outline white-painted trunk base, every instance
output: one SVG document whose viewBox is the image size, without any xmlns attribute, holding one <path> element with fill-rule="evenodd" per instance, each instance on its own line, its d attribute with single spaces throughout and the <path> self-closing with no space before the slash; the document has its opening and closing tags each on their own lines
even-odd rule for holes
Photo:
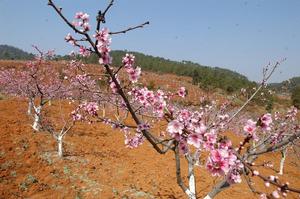
<svg viewBox="0 0 300 199">
<path fill-rule="evenodd" d="M 287 150 L 285 148 L 285 150 L 280 153 L 282 153 L 282 157 L 280 163 L 279 175 L 283 175 L 284 163 L 286 158 L 286 154 Z"/>
<path fill-rule="evenodd" d="M 32 113 L 32 111 L 33 105 L 31 101 L 29 101 L 28 106 L 27 115 L 31 115 Z"/>
<path fill-rule="evenodd" d="M 205 199 L 213 199 L 208 195 L 203 198 Z"/>
<path fill-rule="evenodd" d="M 59 157 L 63 157 L 63 146 L 62 137 L 58 137 L 57 139 L 58 147 L 58 155 Z"/>
<path fill-rule="evenodd" d="M 40 117 L 41 107 L 37 107 L 36 109 L 34 106 L 35 111 L 34 116 L 34 122 L 32 126 L 32 127 L 35 131 L 39 131 L 40 129 Z"/>
</svg>

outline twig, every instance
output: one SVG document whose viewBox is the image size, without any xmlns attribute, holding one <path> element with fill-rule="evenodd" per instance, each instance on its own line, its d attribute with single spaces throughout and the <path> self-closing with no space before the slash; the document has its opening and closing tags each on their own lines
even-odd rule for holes
<svg viewBox="0 0 300 199">
<path fill-rule="evenodd" d="M 130 27 L 124 30 L 115 32 L 111 32 L 108 34 L 113 35 L 118 34 L 125 33 L 129 31 L 134 30 L 138 28 L 142 28 L 146 25 L 149 25 L 151 23 L 148 21 L 140 25 L 134 27 Z"/>
</svg>

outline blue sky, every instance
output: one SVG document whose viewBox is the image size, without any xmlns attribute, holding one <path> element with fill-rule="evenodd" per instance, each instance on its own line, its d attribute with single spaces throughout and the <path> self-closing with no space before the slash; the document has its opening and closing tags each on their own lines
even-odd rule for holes
<svg viewBox="0 0 300 199">
<path fill-rule="evenodd" d="M 191 0 L 187 1 L 179 0 L 115 0 L 115 4 L 107 16 L 106 26 L 112 31 L 122 30 L 128 27 L 140 24 L 146 21 L 150 21 L 150 25 L 142 29 L 113 37 L 112 49 L 126 49 L 180 61 L 189 60 L 205 65 L 223 67 L 236 71 L 245 75 L 251 80 L 258 81 L 261 77 L 262 67 L 270 61 L 275 61 L 286 57 L 287 59 L 273 77 L 271 82 L 278 82 L 294 76 L 300 76 L 300 0 Z M 35 44 L 44 49 L 55 49 L 58 54 L 68 54 L 72 49 L 63 39 L 65 35 L 71 31 L 61 20 L 47 4 L 47 0 L 0 0 L 0 44 L 9 44 L 32 52 L 31 45 Z M 94 19 L 98 9 L 104 8 L 109 0 L 53 0 L 62 7 L 67 18 L 72 19 L 76 11 L 83 11 L 89 13 L 92 19 Z M 94 28 L 96 22 L 92 21 L 92 25 Z"/>
</svg>

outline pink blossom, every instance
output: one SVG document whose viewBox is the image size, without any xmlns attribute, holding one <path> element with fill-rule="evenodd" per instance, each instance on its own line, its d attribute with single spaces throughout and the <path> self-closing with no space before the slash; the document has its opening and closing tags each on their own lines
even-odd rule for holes
<svg viewBox="0 0 300 199">
<path fill-rule="evenodd" d="M 264 183 L 266 187 L 270 187 L 270 183 L 267 181 Z"/>
<path fill-rule="evenodd" d="M 229 172 L 229 164 L 228 160 L 229 154 L 226 150 L 220 149 L 218 150 L 212 150 L 208 159 L 207 164 L 207 168 L 212 174 L 214 176 L 216 175 L 221 176 Z"/>
<path fill-rule="evenodd" d="M 219 143 L 219 148 L 222 149 L 226 149 L 227 150 L 231 148 L 232 146 L 232 142 L 228 139 L 222 139 Z"/>
<path fill-rule="evenodd" d="M 109 36 L 109 31 L 107 28 L 103 28 L 101 31 L 97 32 L 96 33 L 96 34 L 92 36 L 95 37 L 98 42 L 97 47 L 97 48 L 100 54 L 101 52 L 101 58 L 99 59 L 99 63 L 102 64 L 111 64 L 112 60 L 111 56 L 109 55 L 110 49 L 109 47 L 111 42 L 111 38 Z"/>
<path fill-rule="evenodd" d="M 211 130 L 211 131 L 204 134 L 204 139 L 203 148 L 207 149 L 205 150 L 210 150 L 214 149 L 214 145 L 216 144 L 217 140 L 217 136 L 213 130 Z"/>
<path fill-rule="evenodd" d="M 107 28 L 103 28 L 102 30 L 98 32 L 97 30 L 95 35 L 92 36 L 98 41 L 98 45 L 101 46 L 109 46 L 111 43 L 111 39 L 109 35 L 109 29 Z"/>
<path fill-rule="evenodd" d="M 254 176 L 258 176 L 259 174 L 260 173 L 256 170 L 254 170 L 253 173 Z"/>
<path fill-rule="evenodd" d="M 271 114 L 267 113 L 268 114 L 264 114 L 261 118 L 260 116 L 260 125 L 262 129 L 266 131 L 270 131 L 271 130 L 270 126 L 272 122 L 272 118 Z"/>
<path fill-rule="evenodd" d="M 128 133 L 126 133 L 125 136 L 125 143 L 126 147 L 131 148 L 136 148 L 144 142 L 144 136 L 140 133 L 136 133 L 135 136 L 131 137 L 130 138 Z"/>
<path fill-rule="evenodd" d="M 244 132 L 245 130 L 248 134 L 252 135 L 256 129 L 256 122 L 252 121 L 254 120 L 249 119 L 244 127 Z"/>
<path fill-rule="evenodd" d="M 84 21 L 88 22 L 89 20 L 89 15 L 87 13 L 83 13 L 80 18 Z"/>
<path fill-rule="evenodd" d="M 136 83 L 138 80 L 141 74 L 141 68 L 139 67 L 134 68 L 136 69 L 131 68 L 128 72 L 129 76 L 129 80 L 133 83 Z"/>
<path fill-rule="evenodd" d="M 263 194 L 260 194 L 260 199 L 268 199 L 266 194 L 265 193 L 261 193 Z"/>
<path fill-rule="evenodd" d="M 194 147 L 199 148 L 200 148 L 201 142 L 201 136 L 199 134 L 193 133 L 195 134 L 190 134 L 187 139 L 187 143 L 194 146 Z"/>
<path fill-rule="evenodd" d="M 273 181 L 276 179 L 275 176 L 271 175 L 270 174 L 269 178 L 272 182 Z"/>
<path fill-rule="evenodd" d="M 184 141 L 180 141 L 179 143 L 179 147 L 178 145 L 180 152 L 182 152 L 184 154 L 188 153 L 189 150 L 186 142 Z"/>
<path fill-rule="evenodd" d="M 230 184 L 241 183 L 242 181 L 241 174 L 240 176 L 240 171 L 237 169 L 232 169 L 229 173 L 227 179 L 227 180 Z"/>
<path fill-rule="evenodd" d="M 272 192 L 272 196 L 275 198 L 280 198 L 280 196 L 277 190 L 276 190 Z"/>
<path fill-rule="evenodd" d="M 73 45 L 74 45 L 76 44 L 75 40 L 69 32 L 65 38 L 66 42 L 68 42 Z"/>
<path fill-rule="evenodd" d="M 84 57 L 87 57 L 91 55 L 89 54 L 91 54 L 89 50 L 83 46 L 80 46 L 79 53 L 81 55 Z"/>
<path fill-rule="evenodd" d="M 150 129 L 150 125 L 146 123 L 141 123 L 143 124 L 139 124 L 137 130 L 138 132 L 142 132 L 144 130 L 149 130 Z"/>
<path fill-rule="evenodd" d="M 99 109 L 98 105 L 96 104 L 98 103 L 92 102 L 88 102 L 90 103 L 85 103 L 79 106 L 90 115 L 95 116 L 97 116 L 97 112 Z"/>
<path fill-rule="evenodd" d="M 83 118 L 81 114 L 77 113 L 74 111 L 70 114 L 72 115 L 72 119 L 75 121 L 79 121 L 83 119 L 81 118 Z"/>
<path fill-rule="evenodd" d="M 207 128 L 208 127 L 204 126 L 206 125 L 201 122 L 198 126 L 195 127 L 195 132 L 199 134 L 204 134 Z"/>
<path fill-rule="evenodd" d="M 99 58 L 99 62 L 102 66 L 103 64 L 106 65 L 111 64 L 112 60 L 112 59 L 108 53 L 102 53 L 101 56 L 101 58 Z"/>
<path fill-rule="evenodd" d="M 179 91 L 177 93 L 180 97 L 184 98 L 187 94 L 185 87 L 180 87 Z"/>
<path fill-rule="evenodd" d="M 89 19 L 89 15 L 86 13 L 80 12 L 78 12 L 76 13 L 74 18 L 76 19 L 73 23 L 74 26 L 78 26 L 84 28 L 80 31 L 86 32 L 90 30 Z"/>
<path fill-rule="evenodd" d="M 117 93 L 117 87 L 115 83 L 111 80 L 109 84 L 110 87 L 113 93 Z"/>
<path fill-rule="evenodd" d="M 171 135 L 175 133 L 177 133 L 182 134 L 183 128 L 184 130 L 184 125 L 180 122 L 176 120 L 171 121 L 168 125 L 167 130 Z"/>
<path fill-rule="evenodd" d="M 74 18 L 77 19 L 81 19 L 81 17 L 82 17 L 84 13 L 82 12 L 78 12 L 76 13 Z"/>
<path fill-rule="evenodd" d="M 127 54 L 122 58 L 122 62 L 126 69 L 127 68 L 131 68 L 134 64 L 135 60 L 135 56 L 131 54 Z"/>
</svg>

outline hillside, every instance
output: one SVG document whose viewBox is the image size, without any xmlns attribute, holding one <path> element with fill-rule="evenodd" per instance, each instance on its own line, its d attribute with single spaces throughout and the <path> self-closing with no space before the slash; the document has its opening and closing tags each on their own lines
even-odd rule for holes
<svg viewBox="0 0 300 199">
<path fill-rule="evenodd" d="M 217 88 L 222 89 L 230 93 L 238 90 L 241 88 L 245 88 L 254 86 L 256 84 L 254 82 L 250 82 L 246 77 L 238 73 L 224 68 L 216 67 L 205 66 L 189 61 L 174 61 L 160 57 L 156 57 L 137 52 L 124 51 L 120 50 L 110 52 L 113 58 L 113 66 L 120 66 L 122 58 L 126 53 L 133 53 L 136 57 L 137 65 L 143 68 L 143 70 L 155 72 L 164 74 L 168 73 L 177 75 L 184 76 L 192 77 L 192 82 L 200 87 L 205 90 L 211 90 Z M 33 55 L 17 48 L 11 46 L 5 45 L 0 45 L 0 59 L 13 60 L 19 60 L 32 59 Z M 98 63 L 98 59 L 95 55 L 84 59 L 84 62 L 89 63 Z M 58 56 L 54 59 L 59 60 L 70 59 L 70 56 Z"/>
<path fill-rule="evenodd" d="M 113 59 L 113 66 L 120 66 L 122 58 L 126 53 L 131 53 L 135 55 L 137 64 L 139 66 L 144 70 L 164 74 L 169 73 L 184 76 L 192 77 L 193 84 L 197 85 L 205 90 L 211 90 L 217 88 L 222 89 L 230 93 L 244 87 L 245 88 L 255 85 L 255 83 L 250 81 L 244 76 L 238 73 L 224 68 L 216 67 L 205 66 L 189 61 L 174 61 L 160 57 L 156 57 L 137 52 L 125 51 L 120 50 L 116 50 L 111 52 Z M 98 59 L 96 56 L 92 56 L 87 59 L 83 59 L 87 63 L 98 63 Z M 59 59 L 64 59 L 69 58 L 65 56 Z"/>
<path fill-rule="evenodd" d="M 269 85 L 270 87 L 278 92 L 292 92 L 292 90 L 299 86 L 300 86 L 300 77 L 294 77 L 288 80 L 286 80 L 280 83 L 273 83 Z"/>
<path fill-rule="evenodd" d="M 0 59 L 9 60 L 26 60 L 31 59 L 35 56 L 33 54 L 29 53 L 26 52 L 18 48 L 12 46 L 6 45 L 0 45 Z"/>
</svg>

